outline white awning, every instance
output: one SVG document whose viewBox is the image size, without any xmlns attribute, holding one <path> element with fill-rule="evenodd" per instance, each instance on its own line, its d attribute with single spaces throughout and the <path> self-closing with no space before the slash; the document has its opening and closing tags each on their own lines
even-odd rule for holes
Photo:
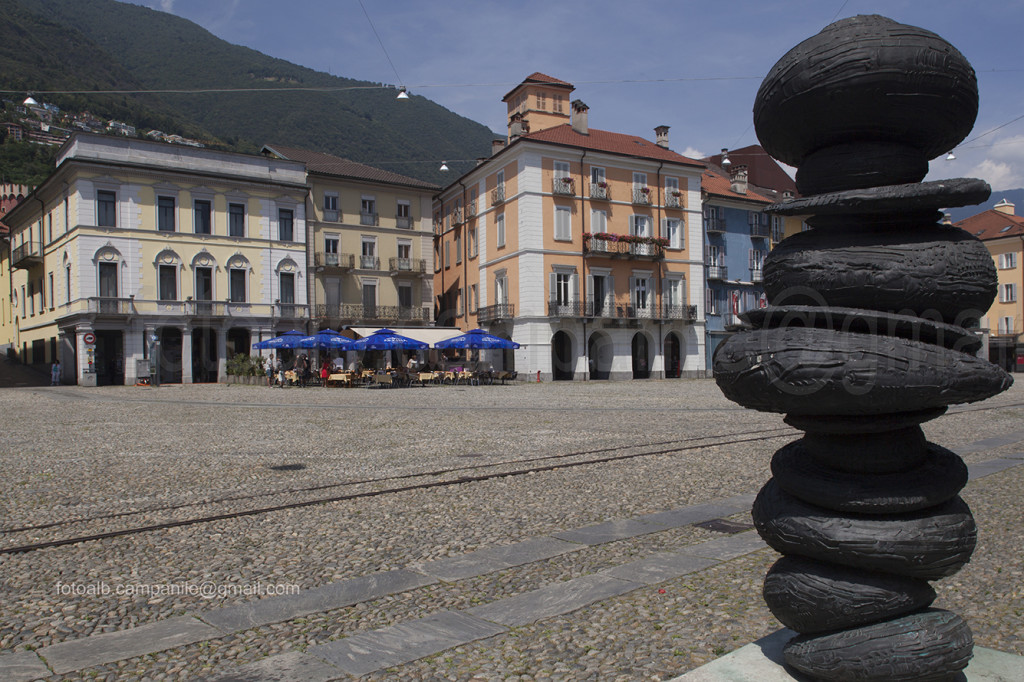
<svg viewBox="0 0 1024 682">
<path fill-rule="evenodd" d="M 432 347 L 435 343 L 464 334 L 462 330 L 455 328 L 417 327 L 396 327 L 391 326 L 386 327 L 399 334 L 430 345 Z M 355 332 L 361 339 L 369 336 L 382 327 L 348 327 L 349 331 Z"/>
</svg>

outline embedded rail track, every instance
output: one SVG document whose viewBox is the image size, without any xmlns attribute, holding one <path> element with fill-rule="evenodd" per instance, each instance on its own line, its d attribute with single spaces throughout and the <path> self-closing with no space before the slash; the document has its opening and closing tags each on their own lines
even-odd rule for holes
<svg viewBox="0 0 1024 682">
<path fill-rule="evenodd" d="M 362 490 L 187 518 L 0 548 L 0 555 L 21 553 L 195 525 L 363 498 L 379 497 L 418 490 L 446 487 L 585 466 L 591 466 L 652 456 L 669 455 L 700 449 L 713 448 L 792 436 L 802 432 L 788 426 L 767 429 L 661 441 L 632 446 L 614 446 L 514 460 L 505 460 L 369 479 L 349 480 L 334 483 L 277 490 L 133 510 L 87 517 L 80 517 L 40 524 L 0 529 L 0 537 L 61 527 L 226 503 L 296 495 L 360 486 L 385 486 L 370 490 Z M 946 414 L 1024 407 L 1024 402 L 950 409 Z"/>
</svg>

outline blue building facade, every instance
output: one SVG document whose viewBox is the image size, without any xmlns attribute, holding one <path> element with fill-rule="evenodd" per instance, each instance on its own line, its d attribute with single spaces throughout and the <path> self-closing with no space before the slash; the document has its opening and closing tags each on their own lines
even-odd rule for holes
<svg viewBox="0 0 1024 682">
<path fill-rule="evenodd" d="M 705 273 L 706 361 L 710 369 L 716 347 L 741 325 L 739 314 L 751 309 L 767 305 L 762 282 L 763 263 L 772 245 L 773 220 L 763 209 L 773 201 L 748 187 L 745 168 L 741 166 L 733 171 L 730 177 L 711 169 L 706 171 L 702 179 Z"/>
</svg>

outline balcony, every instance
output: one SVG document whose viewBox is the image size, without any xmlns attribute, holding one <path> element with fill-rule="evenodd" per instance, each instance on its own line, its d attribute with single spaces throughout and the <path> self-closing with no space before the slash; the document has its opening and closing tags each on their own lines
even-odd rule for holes
<svg viewBox="0 0 1024 682">
<path fill-rule="evenodd" d="M 410 216 L 396 215 L 395 219 L 396 223 L 396 227 L 402 229 L 413 229 L 413 220 Z"/>
<path fill-rule="evenodd" d="M 548 316 L 555 318 L 577 318 L 584 317 L 585 307 L 580 300 L 575 299 L 570 301 L 560 302 L 556 300 L 550 300 L 548 304 Z"/>
<path fill-rule="evenodd" d="M 511 320 L 514 316 L 514 304 L 504 303 L 479 308 L 477 312 L 478 320 L 480 324 L 497 322 L 504 320 Z"/>
<path fill-rule="evenodd" d="M 704 225 L 705 232 L 708 234 L 722 234 L 726 232 L 726 221 L 722 218 L 716 218 L 711 219 L 705 218 Z"/>
<path fill-rule="evenodd" d="M 323 212 L 323 221 L 328 222 L 339 222 L 341 216 L 340 211 L 336 210 L 324 209 Z"/>
<path fill-rule="evenodd" d="M 389 259 L 389 271 L 392 273 L 401 273 L 426 274 L 425 265 L 425 259 L 420 259 L 393 257 Z"/>
<path fill-rule="evenodd" d="M 314 266 L 341 270 L 352 269 L 354 264 L 354 258 L 353 254 L 342 254 L 322 252 L 316 252 L 314 255 Z"/>
<path fill-rule="evenodd" d="M 667 320 L 680 320 L 693 323 L 697 320 L 697 305 L 674 305 L 662 304 L 660 312 L 660 319 Z"/>
<path fill-rule="evenodd" d="M 375 212 L 360 212 L 360 225 L 367 226 L 379 226 L 379 214 Z"/>
<path fill-rule="evenodd" d="M 727 267 L 723 265 L 712 265 L 708 264 L 707 280 L 727 280 Z"/>
<path fill-rule="evenodd" d="M 667 191 L 664 204 L 666 208 L 680 209 L 682 208 L 681 193 L 673 191 Z"/>
<path fill-rule="evenodd" d="M 463 224 L 463 216 L 461 208 L 455 208 L 451 213 L 451 224 L 455 226 Z"/>
<path fill-rule="evenodd" d="M 552 179 L 552 193 L 556 195 L 575 196 L 574 179 L 569 177 L 556 177 Z"/>
<path fill-rule="evenodd" d="M 11 256 L 11 267 L 16 268 L 27 269 L 33 266 L 43 264 L 43 258 L 41 250 L 38 244 L 32 243 L 26 243 L 12 249 Z"/>
<path fill-rule="evenodd" d="M 584 255 L 599 256 L 613 258 L 629 258 L 657 260 L 664 257 L 664 246 L 658 243 L 632 243 L 625 241 L 616 241 L 592 237 L 584 240 Z"/>
<path fill-rule="evenodd" d="M 491 205 L 493 206 L 502 204 L 505 200 L 505 186 L 499 186 L 491 191 Z"/>
<path fill-rule="evenodd" d="M 767 239 L 771 237 L 771 229 L 768 225 L 756 224 L 750 224 L 750 235 L 752 238 Z"/>
<path fill-rule="evenodd" d="M 610 201 L 610 188 L 606 182 L 601 182 L 595 183 L 591 182 L 589 186 L 589 195 L 591 199 Z"/>
<path fill-rule="evenodd" d="M 761 283 L 763 280 L 763 270 L 760 268 L 751 268 L 751 283 Z"/>
<path fill-rule="evenodd" d="M 359 258 L 359 269 L 366 270 L 380 270 L 380 260 L 378 257 L 367 255 L 361 255 Z"/>
<path fill-rule="evenodd" d="M 466 209 L 466 213 L 467 219 L 477 216 L 476 200 L 472 200 L 467 205 Z"/>
<path fill-rule="evenodd" d="M 357 304 L 319 304 L 315 306 L 314 313 L 317 320 L 327 321 L 332 326 L 338 326 L 342 323 L 367 322 L 384 325 L 399 322 L 416 322 L 429 323 L 432 319 L 430 307 L 414 306 L 385 306 Z"/>
<path fill-rule="evenodd" d="M 636 205 L 651 205 L 651 191 L 649 187 L 641 187 L 639 188 L 633 188 L 632 195 L 632 203 Z"/>
<path fill-rule="evenodd" d="M 114 317 L 118 318 L 149 317 L 167 321 L 188 319 L 233 318 L 241 321 L 263 318 L 307 319 L 309 312 L 308 305 L 288 303 L 264 304 L 225 301 L 165 300 L 152 300 L 132 298 L 92 297 L 76 301 L 63 307 L 62 315 L 82 313 L 98 317 Z"/>
</svg>

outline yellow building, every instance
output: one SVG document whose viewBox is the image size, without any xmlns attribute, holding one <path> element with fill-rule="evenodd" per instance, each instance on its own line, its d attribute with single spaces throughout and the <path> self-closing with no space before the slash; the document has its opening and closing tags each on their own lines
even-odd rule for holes
<svg viewBox="0 0 1024 682">
<path fill-rule="evenodd" d="M 12 309 L 13 291 L 11 279 L 9 229 L 5 222 L 6 213 L 24 199 L 31 189 L 27 186 L 4 183 L 0 185 L 0 353 L 16 352 L 14 346 L 14 333 L 15 329 Z"/>
<path fill-rule="evenodd" d="M 517 352 L 492 353 L 484 360 L 495 367 L 559 380 L 616 379 L 704 375 L 703 314 L 704 263 L 702 250 L 701 175 L 704 164 L 669 150 L 667 125 L 655 129 L 656 141 L 590 128 L 588 107 L 579 100 L 571 102 L 572 84 L 535 72 L 504 97 L 509 121 L 507 144 L 497 143 L 495 153 L 443 190 L 434 205 L 436 323 L 466 329 L 481 327 L 523 345 Z"/>
<path fill-rule="evenodd" d="M 1024 289 L 1024 218 L 1015 214 L 1015 205 L 1004 199 L 992 208 L 956 223 L 961 228 L 982 240 L 992 255 L 998 273 L 998 293 L 986 316 L 981 318 L 981 326 L 989 331 L 989 359 L 1009 371 L 1024 371 L 1024 346 L 1019 342 L 1024 331 L 1024 304 L 1021 297 Z"/>
<path fill-rule="evenodd" d="M 427 326 L 433 322 L 432 262 L 430 216 L 432 197 L 440 188 L 436 185 L 327 154 L 276 145 L 266 145 L 262 150 L 265 155 L 304 163 L 310 188 L 306 205 L 311 270 L 309 297 L 313 319 L 318 328 L 353 328 L 362 335 L 381 327 Z"/>
<path fill-rule="evenodd" d="M 223 381 L 226 359 L 235 353 L 248 353 L 252 343 L 295 327 L 305 330 L 308 319 L 305 201 L 308 188 L 302 163 L 108 136 L 76 134 L 59 150 L 56 171 L 5 217 L 10 229 L 14 344 L 24 362 L 38 364 L 60 359 L 65 383 L 132 384 L 158 366 L 161 383 Z"/>
</svg>

